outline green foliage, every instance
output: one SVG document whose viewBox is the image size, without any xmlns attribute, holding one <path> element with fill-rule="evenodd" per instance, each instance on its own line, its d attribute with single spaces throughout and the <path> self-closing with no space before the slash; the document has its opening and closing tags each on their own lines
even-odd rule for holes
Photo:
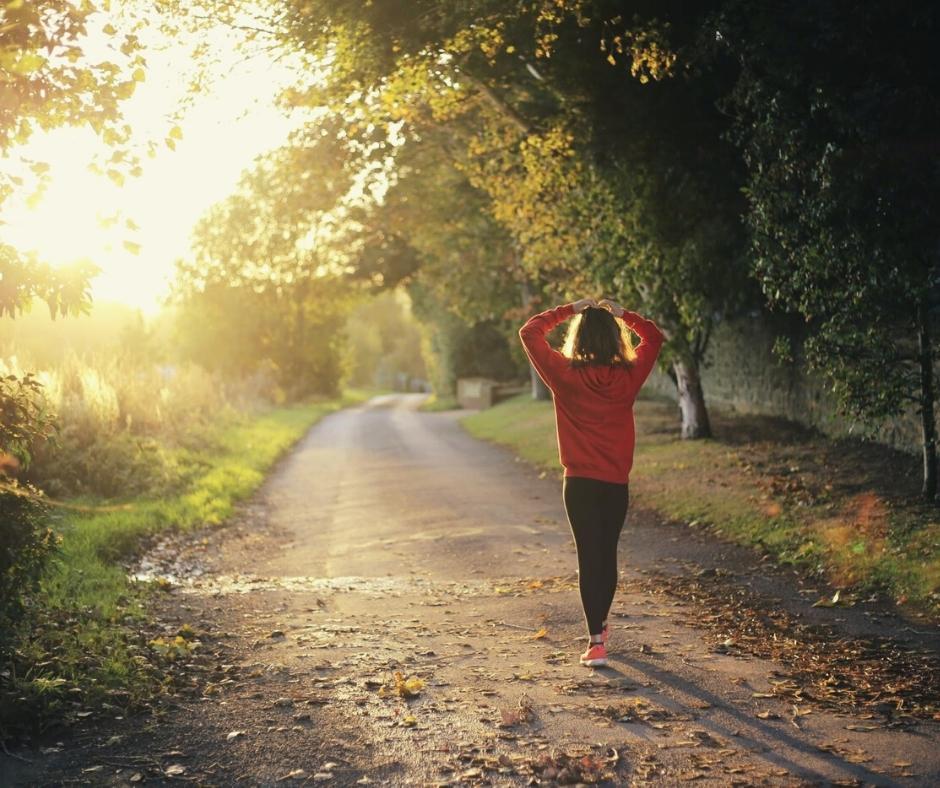
<svg viewBox="0 0 940 788">
<path fill-rule="evenodd" d="M 90 306 L 89 281 L 98 270 L 96 266 L 86 261 L 66 266 L 55 267 L 39 261 L 34 254 L 24 256 L 7 244 L 0 244 L 0 319 L 5 315 L 14 317 L 28 309 L 34 299 L 42 300 L 47 306 L 51 317 L 82 314 L 87 312 Z"/>
<path fill-rule="evenodd" d="M 42 394 L 42 387 L 33 373 L 27 373 L 22 375 L 10 374 L 0 375 L 0 462 L 0 474 L 22 467 L 27 468 L 31 462 L 33 448 L 38 443 L 49 439 L 53 433 L 53 418 Z"/>
<path fill-rule="evenodd" d="M 252 287 L 214 284 L 184 296 L 179 303 L 177 322 L 178 351 L 183 357 L 231 381 L 243 380 L 270 372 L 283 396 L 294 399 L 316 394 L 335 395 L 342 380 L 345 345 L 343 327 L 351 302 L 351 292 L 337 279 L 323 279 L 259 291 Z"/>
<path fill-rule="evenodd" d="M 26 143 L 37 129 L 48 130 L 64 126 L 90 125 L 110 151 L 106 161 L 90 165 L 116 181 L 123 181 L 126 174 L 140 175 L 139 157 L 131 150 L 131 127 L 122 119 L 121 104 L 133 95 L 136 85 L 146 77 L 138 32 L 143 23 L 125 10 L 120 29 L 110 22 L 100 27 L 92 52 L 85 51 L 89 27 L 95 27 L 108 4 L 95 2 L 63 3 L 58 0 L 14 0 L 0 4 L 0 74 L 6 99 L 0 103 L 0 153 L 8 159 L 17 147 Z M 24 256 L 7 244 L 0 244 L 0 317 L 21 313 L 35 297 L 46 302 L 52 316 L 88 311 L 88 282 L 97 269 L 87 262 L 54 269 L 31 254 Z M 30 200 L 40 196 L 49 178 L 49 164 L 20 157 L 21 168 L 6 166 L 0 174 L 0 206 L 13 193 L 31 186 L 16 171 L 29 169 L 38 182 Z"/>
<path fill-rule="evenodd" d="M 452 397 L 456 392 L 456 382 L 459 377 L 481 376 L 499 380 L 511 380 L 523 376 L 525 367 L 511 353 L 507 338 L 508 328 L 493 321 L 481 320 L 468 322 L 452 311 L 448 302 L 442 301 L 438 295 L 424 286 L 422 279 L 410 285 L 416 317 L 423 323 L 423 343 L 431 386 L 436 395 L 443 398 Z"/>
<path fill-rule="evenodd" d="M 8 656 L 7 650 L 12 646 L 11 634 L 15 624 L 22 618 L 34 593 L 38 588 L 40 577 L 47 560 L 57 545 L 56 536 L 47 523 L 48 508 L 41 502 L 39 491 L 29 486 L 16 485 L 0 490 L 0 660 Z"/>
<path fill-rule="evenodd" d="M 178 336 L 186 357 L 227 375 L 246 376 L 265 364 L 273 364 L 279 383 L 289 397 L 303 397 L 312 393 L 335 394 L 341 382 L 343 357 L 343 323 L 354 294 L 341 278 L 350 252 L 350 222 L 345 202 L 352 187 L 333 117 L 303 128 L 291 144 L 261 157 L 245 172 L 235 193 L 211 209 L 194 230 L 194 259 L 178 262 L 174 296 L 179 307 Z"/>
<path fill-rule="evenodd" d="M 126 16 L 119 21 L 117 15 L 110 15 L 112 21 L 99 27 L 100 16 L 110 4 L 101 2 L 63 3 L 58 0 L 12 0 L 0 6 L 0 30 L 4 31 L 0 50 L 0 71 L 7 95 L 16 99 L 0 104 L 0 151 L 5 155 L 15 146 L 27 142 L 35 130 L 89 124 L 104 142 L 115 149 L 107 162 L 108 176 L 119 177 L 138 166 L 128 147 L 131 129 L 121 118 L 121 104 L 132 96 L 138 83 L 145 78 L 145 63 L 138 34 L 142 22 Z M 0 178 L 0 204 L 15 189 L 24 185 L 21 178 L 6 172 Z M 97 28 L 98 38 L 90 52 L 85 51 L 89 28 Z M 43 177 L 49 168 L 44 162 L 30 162 L 34 174 Z"/>
<path fill-rule="evenodd" d="M 11 628 L 23 614 L 28 598 L 35 592 L 44 563 L 55 546 L 55 535 L 45 522 L 46 510 L 39 501 L 39 491 L 29 485 L 21 486 L 10 476 L 20 470 L 28 468 L 32 460 L 35 446 L 52 437 L 53 423 L 41 393 L 41 387 L 32 374 L 0 376 L 0 658 L 9 645 Z"/>
<path fill-rule="evenodd" d="M 438 292 L 438 303 L 469 322 L 481 306 L 485 317 L 517 328 L 522 287 L 529 288 L 524 307 L 601 292 L 655 318 L 670 337 L 663 363 L 679 356 L 693 367 L 702 361 L 714 323 L 759 303 L 759 290 L 748 277 L 741 223 L 740 159 L 722 134 L 730 121 L 714 104 L 731 86 L 728 72 L 700 58 L 696 44 L 713 3 L 661 5 L 653 13 L 626 3 L 540 2 L 520 6 L 479 0 L 446 9 L 417 6 L 403 13 L 362 3 L 291 4 L 278 29 L 289 45 L 330 58 L 330 70 L 316 87 L 298 87 L 285 99 L 293 104 L 324 107 L 358 120 L 346 124 L 346 135 L 372 161 L 393 160 L 396 174 L 383 205 L 369 220 L 394 228 L 418 254 L 416 279 Z"/>
<path fill-rule="evenodd" d="M 349 314 L 345 329 L 347 337 L 349 381 L 352 385 L 392 388 L 408 387 L 410 381 L 423 381 L 427 374 L 421 350 L 421 330 L 411 313 L 410 301 L 402 289 L 383 292 L 357 305 Z"/>
<path fill-rule="evenodd" d="M 769 304 L 802 313 L 814 331 L 804 350 L 811 367 L 825 375 L 844 412 L 868 422 L 896 415 L 930 394 L 922 388 L 923 363 L 917 333 L 936 336 L 936 310 L 940 305 L 936 256 L 940 238 L 936 219 L 940 181 L 936 168 L 926 165 L 920 141 L 940 131 L 940 100 L 936 91 L 940 70 L 932 51 L 932 35 L 940 20 L 934 3 L 905 3 L 903 12 L 877 3 L 782 3 L 732 1 L 716 22 L 723 45 L 740 64 L 740 76 L 726 103 L 735 117 L 734 138 L 743 150 L 748 172 L 746 191 L 755 270 Z M 790 31 L 787 36 L 767 36 L 771 29 Z"/>
</svg>

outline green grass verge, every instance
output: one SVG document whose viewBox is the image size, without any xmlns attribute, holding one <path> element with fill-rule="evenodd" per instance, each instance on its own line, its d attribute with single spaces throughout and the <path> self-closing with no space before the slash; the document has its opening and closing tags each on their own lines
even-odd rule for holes
<svg viewBox="0 0 940 788">
<path fill-rule="evenodd" d="M 120 501 L 73 500 L 68 503 L 91 510 L 83 513 L 59 509 L 56 527 L 62 535 L 60 548 L 44 574 L 39 595 L 20 630 L 16 655 L 0 681 L 0 734 L 21 728 L 67 722 L 92 709 L 132 708 L 152 694 L 160 681 L 159 656 L 139 631 L 147 616 L 147 598 L 151 585 L 129 582 L 123 563 L 133 555 L 144 539 L 171 529 L 188 530 L 199 526 L 223 524 L 238 503 L 257 489 L 271 465 L 320 418 L 342 407 L 364 401 L 375 392 L 352 389 L 339 398 L 274 408 L 253 414 L 234 414 L 205 429 L 188 448 L 170 448 L 189 469 L 187 485 L 176 493 L 159 499 Z"/>
<path fill-rule="evenodd" d="M 458 409 L 461 407 L 455 397 L 449 396 L 440 396 L 433 394 L 420 405 L 419 410 L 427 412 L 437 412 Z"/>
<path fill-rule="evenodd" d="M 905 476 L 917 463 L 881 446 L 829 439 L 777 418 L 738 415 L 713 406 L 710 410 L 715 438 L 691 441 L 680 439 L 675 405 L 665 400 L 640 398 L 635 405 L 637 440 L 631 483 L 631 504 L 659 511 L 668 518 L 707 528 L 735 541 L 760 548 L 779 561 L 818 574 L 851 593 L 840 593 L 840 604 L 852 604 L 860 593 L 879 592 L 917 612 L 940 616 L 940 513 L 917 500 L 916 487 Z M 460 419 L 463 426 L 473 436 L 507 446 L 519 456 L 548 473 L 561 475 L 552 405 L 524 395 Z"/>
</svg>

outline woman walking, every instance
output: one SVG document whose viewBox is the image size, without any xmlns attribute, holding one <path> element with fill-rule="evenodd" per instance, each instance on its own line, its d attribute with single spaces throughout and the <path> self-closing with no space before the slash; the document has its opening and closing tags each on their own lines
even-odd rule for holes
<svg viewBox="0 0 940 788">
<path fill-rule="evenodd" d="M 527 356 L 553 395 L 560 462 L 564 468 L 563 500 L 577 550 L 580 594 L 589 636 L 587 651 L 579 657 L 582 665 L 593 666 L 607 665 L 608 615 L 618 580 L 617 546 L 629 503 L 629 479 L 635 447 L 634 400 L 653 367 L 665 337 L 656 324 L 606 298 L 598 302 L 589 298 L 547 310 L 529 319 L 519 332 Z M 562 353 L 552 348 L 545 337 L 549 331 L 573 316 Z M 634 359 L 628 358 L 626 328 L 633 330 L 641 339 Z"/>
</svg>

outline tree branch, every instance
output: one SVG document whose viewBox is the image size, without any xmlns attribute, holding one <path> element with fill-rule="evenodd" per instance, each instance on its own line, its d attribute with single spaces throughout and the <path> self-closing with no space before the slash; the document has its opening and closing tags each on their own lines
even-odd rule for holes
<svg viewBox="0 0 940 788">
<path fill-rule="evenodd" d="M 484 82 L 469 72 L 458 66 L 458 72 L 471 83 L 474 87 L 494 109 L 508 120 L 523 134 L 528 135 L 532 133 L 533 129 L 530 123 L 523 118 L 519 113 L 502 99 Z"/>
</svg>

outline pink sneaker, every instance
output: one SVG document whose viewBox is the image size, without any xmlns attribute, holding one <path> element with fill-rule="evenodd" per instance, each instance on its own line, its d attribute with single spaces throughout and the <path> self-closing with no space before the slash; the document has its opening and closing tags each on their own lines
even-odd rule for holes
<svg viewBox="0 0 940 788">
<path fill-rule="evenodd" d="M 594 667 L 607 665 L 607 652 L 605 644 L 603 642 L 591 644 L 585 653 L 580 656 L 580 663 L 585 666 Z"/>
</svg>

